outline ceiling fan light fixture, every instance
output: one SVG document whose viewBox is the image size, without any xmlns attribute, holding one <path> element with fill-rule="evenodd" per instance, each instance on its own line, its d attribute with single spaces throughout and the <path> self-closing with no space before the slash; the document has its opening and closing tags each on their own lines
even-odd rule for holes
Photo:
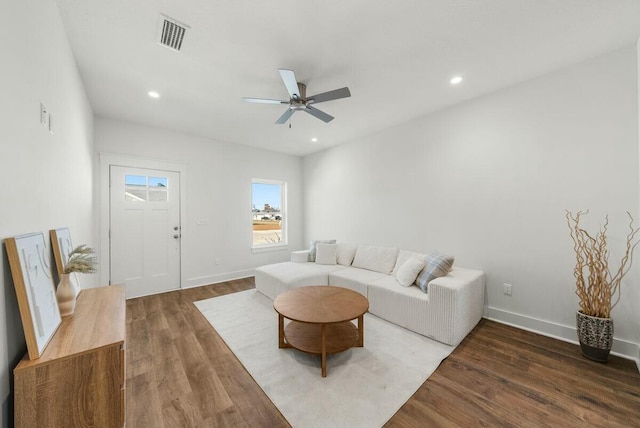
<svg viewBox="0 0 640 428">
<path fill-rule="evenodd" d="M 247 102 L 257 103 L 278 104 L 288 104 L 288 108 L 274 124 L 285 124 L 292 114 L 298 111 L 303 111 L 326 123 L 332 121 L 334 117 L 316 108 L 315 104 L 338 99 L 350 97 L 351 93 L 347 87 L 321 93 L 307 98 L 306 93 L 306 85 L 297 81 L 295 74 L 292 70 L 284 69 L 279 69 L 280 75 L 289 95 L 289 102 L 285 101 L 257 98 L 244 97 L 243 100 Z"/>
</svg>

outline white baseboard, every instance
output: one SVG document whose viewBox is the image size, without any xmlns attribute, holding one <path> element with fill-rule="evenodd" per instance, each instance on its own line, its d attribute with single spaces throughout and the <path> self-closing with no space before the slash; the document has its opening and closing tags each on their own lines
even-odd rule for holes
<svg viewBox="0 0 640 428">
<path fill-rule="evenodd" d="M 553 338 L 567 342 L 578 344 L 576 328 L 526 316 L 496 308 L 485 306 L 484 311 L 484 318 Z M 635 361 L 640 373 L 640 345 L 626 340 L 618 339 L 614 337 L 614 342 L 612 348 L 611 354 Z"/>
<path fill-rule="evenodd" d="M 249 277 L 254 276 L 255 269 L 249 269 L 245 270 L 230 272 L 216 275 L 201 277 L 191 278 L 187 279 L 185 283 L 182 288 L 191 288 L 205 285 L 214 284 L 222 282 L 245 278 Z"/>
</svg>

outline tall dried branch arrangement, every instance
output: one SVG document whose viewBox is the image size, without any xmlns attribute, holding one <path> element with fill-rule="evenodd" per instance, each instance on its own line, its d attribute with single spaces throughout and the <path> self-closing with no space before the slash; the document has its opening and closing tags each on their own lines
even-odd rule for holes
<svg viewBox="0 0 640 428">
<path fill-rule="evenodd" d="M 92 273 L 96 272 L 96 267 L 97 261 L 94 255 L 94 250 L 86 245 L 80 245 L 73 250 L 69 255 L 68 261 L 65 266 L 63 273 L 68 274 L 73 272 L 84 273 Z"/>
<path fill-rule="evenodd" d="M 605 217 L 605 221 L 596 235 L 593 236 L 580 227 L 580 218 L 589 212 L 578 211 L 575 215 L 567 209 L 566 214 L 567 222 L 574 245 L 574 250 L 576 254 L 576 265 L 574 269 L 574 275 L 576 279 L 576 293 L 580 300 L 579 304 L 581 312 L 587 315 L 605 318 L 609 318 L 612 310 L 619 301 L 621 291 L 620 287 L 621 281 L 632 265 L 633 252 L 640 241 L 636 238 L 640 228 L 634 229 L 632 215 L 627 212 L 630 219 L 629 226 L 629 232 L 626 239 L 626 250 L 614 275 L 609 268 L 609 252 L 607 248 L 607 238 L 608 216 Z"/>
</svg>

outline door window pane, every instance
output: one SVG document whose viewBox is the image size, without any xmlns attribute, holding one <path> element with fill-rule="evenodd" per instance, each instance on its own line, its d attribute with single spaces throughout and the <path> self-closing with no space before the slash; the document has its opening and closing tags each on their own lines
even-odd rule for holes
<svg viewBox="0 0 640 428">
<path fill-rule="evenodd" d="M 127 175 L 129 174 L 125 175 L 125 185 L 140 186 L 145 186 L 146 188 L 147 182 L 147 178 L 146 176 L 134 175 Z"/>
<path fill-rule="evenodd" d="M 161 177 L 148 177 L 149 195 L 149 201 L 154 202 L 168 202 L 168 182 L 167 178 Z"/>
<path fill-rule="evenodd" d="M 168 193 L 166 189 L 165 190 L 149 189 L 148 194 L 148 200 L 151 202 L 167 202 L 168 200 Z"/>
<path fill-rule="evenodd" d="M 125 175 L 125 201 L 142 202 L 168 202 L 168 179 L 164 177 L 152 177 L 137 175 Z"/>
<path fill-rule="evenodd" d="M 125 175 L 125 201 L 139 201 L 143 202 L 147 200 L 147 177 L 138 175 Z"/>
<path fill-rule="evenodd" d="M 161 177 L 148 177 L 149 187 L 166 188 L 168 187 L 168 182 L 167 178 Z"/>
</svg>

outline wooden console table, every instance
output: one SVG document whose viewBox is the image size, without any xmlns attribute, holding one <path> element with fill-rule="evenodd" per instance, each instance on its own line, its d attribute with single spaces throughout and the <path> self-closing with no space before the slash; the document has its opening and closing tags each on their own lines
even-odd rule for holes
<svg viewBox="0 0 640 428">
<path fill-rule="evenodd" d="M 80 293 L 74 314 L 64 319 L 40 358 L 30 361 L 27 354 L 14 370 L 15 412 L 15 427 L 120 427 L 124 426 L 125 404 L 125 292 L 123 286 L 116 285 L 104 287 L 85 289 Z"/>
</svg>

